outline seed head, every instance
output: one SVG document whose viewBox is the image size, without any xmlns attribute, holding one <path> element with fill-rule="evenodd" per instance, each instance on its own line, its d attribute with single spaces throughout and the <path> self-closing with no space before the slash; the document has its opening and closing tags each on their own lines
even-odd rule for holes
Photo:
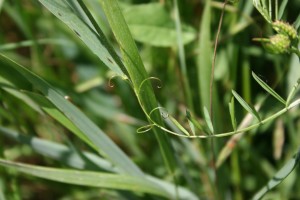
<svg viewBox="0 0 300 200">
<path fill-rule="evenodd" d="M 297 32 L 295 28 L 291 25 L 285 22 L 277 20 L 278 21 L 273 22 L 272 25 L 273 29 L 280 34 L 286 35 L 287 36 L 293 40 L 297 38 Z"/>
<path fill-rule="evenodd" d="M 279 54 L 288 52 L 289 47 L 291 42 L 289 37 L 283 34 L 275 34 L 277 35 L 272 36 L 269 41 L 268 43 L 264 43 L 264 46 L 270 53 Z"/>
</svg>

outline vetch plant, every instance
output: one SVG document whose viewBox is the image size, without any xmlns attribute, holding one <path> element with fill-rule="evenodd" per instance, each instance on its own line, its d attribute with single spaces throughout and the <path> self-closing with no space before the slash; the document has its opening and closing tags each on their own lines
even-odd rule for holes
<svg viewBox="0 0 300 200">
<path fill-rule="evenodd" d="M 257 69 L 244 69 L 252 63 L 259 64 L 259 59 L 251 59 L 259 50 L 250 48 L 244 38 L 251 36 L 244 29 L 256 21 L 250 15 L 254 6 L 273 30 L 275 34 L 267 38 L 253 38 L 262 43 L 263 47 L 272 54 L 296 55 L 300 58 L 298 29 L 300 25 L 300 17 L 291 25 L 285 22 L 283 17 L 288 1 L 284 0 L 279 7 L 278 1 L 255 0 L 251 1 L 226 0 L 222 3 L 206 0 L 200 4 L 177 1 L 155 2 L 139 5 L 133 5 L 115 0 L 86 1 L 80 0 L 38 0 L 44 7 L 59 19 L 53 19 L 49 15 L 44 20 L 56 25 L 60 33 L 52 33 L 59 38 L 63 32 L 73 37 L 70 41 L 75 40 L 86 55 L 73 55 L 68 42 L 60 43 L 61 39 L 47 38 L 36 40 L 30 26 L 20 24 L 25 15 L 19 0 L 15 5 L 5 2 L 3 8 L 6 14 L 19 23 L 20 28 L 31 41 L 0 45 L 0 117 L 0 165 L 4 167 L 0 172 L 0 198 L 22 198 L 24 187 L 19 175 L 12 175 L 11 170 L 63 184 L 60 199 L 77 198 L 75 193 L 79 193 L 86 199 L 97 197 L 127 199 L 203 199 L 242 199 L 253 195 L 253 199 L 261 199 L 266 193 L 279 197 L 285 192 L 267 193 L 294 172 L 299 160 L 299 151 L 291 158 L 291 154 L 299 145 L 297 138 L 299 134 L 290 134 L 288 153 L 281 163 L 279 172 L 259 151 L 261 141 L 256 141 L 256 137 L 269 137 L 261 133 L 271 129 L 273 123 L 285 114 L 287 129 L 296 133 L 299 129 L 299 108 L 300 100 L 297 93 L 300 82 L 299 76 L 293 87 L 284 95 L 261 77 Z M 20 146 L 13 151 L 3 138 L 9 138 L 56 162 L 46 159 L 26 164 L 18 160 L 25 153 Z M 9 53 L 10 49 L 28 46 L 37 59 L 32 58 L 32 65 L 36 67 L 31 70 L 23 66 L 29 66 L 28 62 L 18 61 L 18 53 Z M 60 56 L 65 60 L 69 58 L 75 64 L 65 71 L 61 68 L 47 69 L 47 61 L 56 64 L 54 56 Z M 61 77 L 70 77 L 87 77 L 87 79 L 74 87 Z M 42 53 L 38 51 L 39 45 L 62 45 L 62 51 L 51 49 Z M 264 100 L 251 96 L 251 87 L 264 91 Z M 187 25 L 182 21 L 199 17 L 200 25 Z M 185 14 L 200 6 L 203 12 L 196 17 Z M 279 66 L 284 63 L 272 57 L 278 75 L 282 72 Z M 88 65 L 84 65 L 87 59 L 95 60 L 91 72 Z M 233 150 L 242 137 L 248 138 L 240 143 L 240 151 Z M 222 10 L 217 21 L 212 8 Z M 115 74 L 109 76 L 100 66 L 105 66 Z M 50 133 L 58 140 L 53 142 L 45 133 Z M 80 190 L 71 185 L 84 186 L 89 189 Z M 156 91 L 151 85 L 157 82 L 160 90 Z M 38 22 L 42 32 L 47 26 Z M 261 151 L 268 155 L 269 146 Z M 69 101 L 67 96 L 74 96 L 74 101 Z M 3 182 L 12 187 L 1 187 Z M 74 133 L 75 138 L 64 133 Z M 251 79 L 259 84 L 250 84 Z M 43 71 L 44 75 L 38 75 L 38 71 Z M 249 102 L 259 102 L 254 106 Z M 248 166 L 258 166 L 254 170 Z M 156 142 L 151 139 L 154 134 Z M 268 104 L 275 105 L 271 109 Z M 194 27 L 199 27 L 198 33 Z M 251 175 L 252 169 L 256 175 Z"/>
</svg>

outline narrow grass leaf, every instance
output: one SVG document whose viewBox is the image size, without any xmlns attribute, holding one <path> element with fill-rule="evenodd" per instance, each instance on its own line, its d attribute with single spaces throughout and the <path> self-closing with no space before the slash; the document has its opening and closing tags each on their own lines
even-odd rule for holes
<svg viewBox="0 0 300 200">
<path fill-rule="evenodd" d="M 186 110 L 186 116 L 189 122 L 190 123 L 196 128 L 200 131 L 203 131 L 203 128 L 199 121 L 189 112 L 191 111 Z M 196 133 L 196 130 L 195 131 Z"/>
<path fill-rule="evenodd" d="M 206 0 L 205 2 L 205 6 L 201 22 L 199 36 L 199 55 L 197 59 L 198 75 L 199 91 L 201 102 L 201 107 L 210 107 L 210 87 L 211 67 L 212 57 L 211 36 L 211 9 L 210 0 Z"/>
<path fill-rule="evenodd" d="M 292 156 L 294 157 L 288 161 L 275 175 L 263 188 L 256 193 L 252 199 L 255 200 L 257 200 L 262 199 L 262 198 L 265 194 L 271 190 L 283 181 L 295 168 L 298 165 L 300 156 L 300 148 L 296 155 Z"/>
<path fill-rule="evenodd" d="M 235 111 L 234 98 L 232 97 L 230 102 L 229 105 L 229 111 L 231 119 L 231 123 L 232 123 L 233 130 L 237 130 L 237 124 L 235 115 Z"/>
<path fill-rule="evenodd" d="M 279 101 L 283 103 L 285 106 L 286 102 L 278 93 L 277 93 L 269 86 L 263 81 L 253 72 L 252 73 L 253 78 L 257 81 L 258 84 L 270 94 L 274 97 Z"/>
<path fill-rule="evenodd" d="M 112 163 L 104 159 L 93 153 L 83 151 L 79 153 L 79 149 L 77 151 L 70 147 L 54 142 L 39 138 L 21 134 L 13 130 L 4 127 L 0 127 L 0 133 L 7 137 L 23 144 L 27 144 L 35 151 L 40 154 L 49 158 L 57 160 L 62 163 L 74 168 L 81 169 L 90 170 L 94 170 L 96 171 L 100 169 L 110 172 L 121 173 L 119 169 L 112 165 Z M 161 179 L 155 178 L 151 176 L 147 175 L 146 178 L 151 181 L 168 191 L 170 195 L 170 198 L 175 199 L 176 197 L 174 191 L 176 186 L 172 184 Z M 178 186 L 179 196 L 183 199 L 187 199 L 196 200 L 197 198 L 195 195 L 186 189 Z"/>
<path fill-rule="evenodd" d="M 125 173 L 136 176 L 144 176 L 140 169 L 127 156 L 106 134 L 89 119 L 77 108 L 62 96 L 51 86 L 39 77 L 20 65 L 1 54 L 0 55 L 0 61 L 19 72 L 25 78 L 50 101 L 54 105 L 81 131 L 85 134 L 88 139 L 93 143 L 99 153 L 106 157 L 119 167 Z"/>
<path fill-rule="evenodd" d="M 76 15 L 70 7 L 65 1 L 57 0 L 39 0 L 45 7 L 64 23 L 71 29 L 75 32 L 75 33 L 87 46 L 95 55 L 99 57 L 102 62 L 113 71 L 119 75 L 123 76 L 122 75 L 126 74 L 126 70 L 124 68 L 120 59 L 112 49 L 107 40 L 102 32 L 97 33 L 93 30 L 83 21 Z"/>
<path fill-rule="evenodd" d="M 111 163 L 104 159 L 99 157 L 94 154 L 90 153 L 84 151 L 80 154 L 74 149 L 68 147 L 64 145 L 46 140 L 19 133 L 13 130 L 4 127 L 0 127 L 0 133 L 6 137 L 16 141 L 23 144 L 29 145 L 33 150 L 42 155 L 59 161 L 60 162 L 69 166 L 79 169 L 91 170 L 95 170 L 95 171 L 100 169 L 111 172 L 119 171 Z"/>
<path fill-rule="evenodd" d="M 248 112 L 252 114 L 256 117 L 258 121 L 261 121 L 260 117 L 258 113 L 255 109 L 256 108 L 254 108 L 245 102 L 242 97 L 233 90 L 232 89 L 232 93 L 237 100 Z"/>
<path fill-rule="evenodd" d="M 281 20 L 283 15 L 288 2 L 288 0 L 283 0 L 281 3 L 279 8 L 278 19 Z"/>
<path fill-rule="evenodd" d="M 185 135 L 190 136 L 190 133 L 177 121 L 174 117 L 170 116 L 168 117 L 170 120 L 179 130 L 185 134 Z"/>
<path fill-rule="evenodd" d="M 292 88 L 287 98 L 286 105 L 286 107 L 290 105 L 292 99 L 295 95 L 300 84 L 300 78 L 299 78 Z"/>
<path fill-rule="evenodd" d="M 137 177 L 126 175 L 104 173 L 84 171 L 72 170 L 60 169 L 56 168 L 44 167 L 18 163 L 0 159 L 0 165 L 7 168 L 16 170 L 23 173 L 33 176 L 59 182 L 83 186 L 97 187 L 120 190 L 126 190 L 134 192 L 140 192 L 152 194 L 162 196 L 167 198 L 169 197 L 168 193 L 158 186 L 149 181 Z"/>
<path fill-rule="evenodd" d="M 129 75 L 129 79 L 131 80 L 133 88 L 135 92 L 141 107 L 147 116 L 154 109 L 158 107 L 158 105 L 151 83 L 148 81 L 144 81 L 149 79 L 136 45 L 133 39 L 125 20 L 118 4 L 118 0 L 112 0 L 108 1 L 102 0 L 100 2 L 108 20 L 117 41 L 120 47 L 124 64 Z M 172 175 L 174 172 L 175 160 L 172 149 L 169 139 L 165 133 L 161 129 L 154 127 L 153 129 L 156 137 L 159 143 L 162 155 L 168 170 Z M 154 112 L 151 117 L 156 123 L 163 126 L 163 121 L 161 117 L 159 112 Z"/>
<path fill-rule="evenodd" d="M 204 118 L 209 130 L 211 134 L 215 134 L 214 133 L 213 125 L 211 120 L 210 115 L 206 107 L 204 107 Z"/>
<path fill-rule="evenodd" d="M 267 21 L 270 23 L 272 23 L 272 20 L 270 15 L 269 14 L 269 10 L 266 5 L 265 2 L 265 0 L 253 0 L 253 4 L 255 7 L 265 19 Z"/>
</svg>

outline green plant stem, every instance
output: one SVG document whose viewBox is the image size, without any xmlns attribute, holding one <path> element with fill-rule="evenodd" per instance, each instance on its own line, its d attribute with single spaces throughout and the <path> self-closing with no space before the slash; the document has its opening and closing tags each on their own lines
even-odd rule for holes
<svg viewBox="0 0 300 200">
<path fill-rule="evenodd" d="M 300 98 L 294 101 L 288 106 L 284 108 L 272 115 L 252 125 L 245 128 L 239 129 L 235 131 L 226 132 L 212 135 L 207 134 L 205 135 L 194 135 L 190 134 L 190 136 L 185 135 L 176 133 L 176 132 L 171 131 L 157 124 L 153 121 L 153 126 L 156 126 L 165 131 L 173 135 L 181 137 L 192 138 L 190 139 L 197 138 L 201 139 L 212 138 L 218 138 L 235 135 L 236 134 L 246 132 L 258 127 L 264 124 L 273 120 L 282 115 L 294 107 L 300 104 Z"/>
</svg>

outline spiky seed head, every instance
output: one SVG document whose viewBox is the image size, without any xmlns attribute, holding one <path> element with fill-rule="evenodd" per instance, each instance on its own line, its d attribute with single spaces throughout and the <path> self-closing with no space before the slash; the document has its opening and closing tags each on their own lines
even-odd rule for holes
<svg viewBox="0 0 300 200">
<path fill-rule="evenodd" d="M 263 43 L 265 48 L 271 53 L 276 54 L 287 53 L 290 46 L 291 42 L 289 37 L 283 34 L 277 34 L 273 36 L 272 36 L 269 41 L 268 43 Z"/>
<path fill-rule="evenodd" d="M 272 23 L 272 26 L 274 30 L 280 34 L 283 34 L 289 37 L 294 40 L 295 39 L 297 38 L 297 32 L 295 28 L 291 25 L 289 23 L 277 20 L 276 21 Z"/>
</svg>

